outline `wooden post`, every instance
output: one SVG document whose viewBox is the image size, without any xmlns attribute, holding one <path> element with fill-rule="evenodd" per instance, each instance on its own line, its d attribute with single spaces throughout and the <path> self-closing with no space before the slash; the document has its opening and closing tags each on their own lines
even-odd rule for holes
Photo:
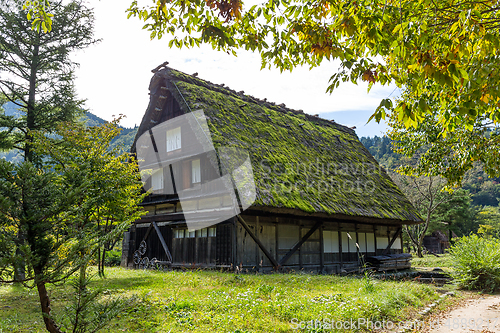
<svg viewBox="0 0 500 333">
<path fill-rule="evenodd" d="M 320 246 L 320 272 L 323 272 L 324 268 L 324 238 L 323 234 L 324 226 L 323 226 L 319 228 Z"/>
<path fill-rule="evenodd" d="M 341 271 L 343 268 L 343 254 L 342 241 L 342 237 L 340 223 L 338 223 L 338 230 L 339 248 L 339 257 Z"/>
<path fill-rule="evenodd" d="M 374 237 L 374 243 L 375 253 L 375 257 L 377 254 L 377 237 L 376 232 L 377 230 L 375 225 L 373 225 Z"/>
<path fill-rule="evenodd" d="M 358 227 L 357 223 L 355 223 L 356 241 L 355 240 L 356 251 L 358 264 L 359 266 L 361 262 L 360 257 L 359 239 L 358 232 Z"/>
<path fill-rule="evenodd" d="M 279 236 L 278 231 L 279 223 L 279 219 L 280 218 L 276 217 L 275 232 L 275 261 L 278 262 L 279 258 Z"/>
<path fill-rule="evenodd" d="M 232 259 L 233 267 L 235 270 L 237 265 L 238 267 L 239 263 L 236 261 L 238 260 L 237 251 L 237 230 L 236 217 L 233 217 L 232 220 L 232 235 L 233 233 L 232 242 L 233 240 L 232 248 L 232 253 L 233 251 Z"/>
<path fill-rule="evenodd" d="M 301 248 L 298 248 L 299 262 L 299 269 L 302 269 L 303 265 L 302 261 L 302 257 Z M 302 237 L 302 225 L 300 219 L 299 222 L 299 226 L 298 239 L 300 240 Z"/>
<path fill-rule="evenodd" d="M 255 264 L 256 270 L 259 271 L 260 269 L 260 264 L 259 247 L 256 241 L 255 244 L 255 260 L 256 258 Z M 260 225 L 259 216 L 256 216 L 256 225 L 255 234 L 256 238 L 260 241 Z"/>
<path fill-rule="evenodd" d="M 403 232 L 401 232 L 400 235 L 400 241 L 401 249 L 401 253 L 404 253 L 404 249 L 403 238 Z M 401 228 L 402 230 L 402 225 Z"/>
</svg>

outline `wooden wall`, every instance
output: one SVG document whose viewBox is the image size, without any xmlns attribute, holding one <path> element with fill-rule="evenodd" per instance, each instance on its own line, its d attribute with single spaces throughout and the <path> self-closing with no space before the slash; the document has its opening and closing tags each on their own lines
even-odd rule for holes
<svg viewBox="0 0 500 333">
<path fill-rule="evenodd" d="M 185 224 L 178 221 L 172 222 L 158 222 L 159 228 L 172 255 L 173 261 L 172 266 L 201 267 L 229 267 L 240 266 L 244 270 L 264 271 L 273 269 L 273 265 L 242 225 L 234 218 L 217 225 L 189 233 Z M 284 270 L 322 271 L 332 273 L 337 273 L 346 268 L 363 265 L 366 256 L 381 255 L 396 232 L 398 226 L 373 225 L 339 221 L 323 221 L 322 224 L 282 266 Z M 279 262 L 309 231 L 318 221 L 314 220 L 268 216 L 242 215 L 250 230 L 274 259 Z M 162 260 L 167 259 L 157 233 L 153 229 L 148 236 L 145 256 Z M 139 246 L 147 231 L 149 223 L 142 223 L 131 229 L 128 234 L 129 259 Z M 392 246 L 390 253 L 402 253 L 400 236 Z"/>
</svg>

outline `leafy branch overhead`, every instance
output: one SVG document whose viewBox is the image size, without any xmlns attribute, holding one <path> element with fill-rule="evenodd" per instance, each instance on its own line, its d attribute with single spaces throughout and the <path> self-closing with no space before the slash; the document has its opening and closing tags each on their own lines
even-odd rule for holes
<svg viewBox="0 0 500 333">
<path fill-rule="evenodd" d="M 386 110 L 395 109 L 403 123 L 408 127 L 421 123 L 430 110 L 427 100 L 431 98 L 439 101 L 432 111 L 436 113 L 443 133 L 452 131 L 458 126 L 471 126 L 481 115 L 496 123 L 499 118 L 498 104 L 500 100 L 498 85 L 499 9 L 497 1 L 372 0 L 342 1 L 306 1 L 272 0 L 247 8 L 238 0 L 198 0 L 190 1 L 178 0 L 168 1 L 162 0 L 151 6 L 142 7 L 134 0 L 129 9 L 129 16 L 136 16 L 145 22 L 144 28 L 151 31 L 151 38 L 170 36 L 170 46 L 191 47 L 206 43 L 217 49 L 233 53 L 240 48 L 261 52 L 263 67 L 275 66 L 283 70 L 290 70 L 301 65 L 317 66 L 324 60 L 341 60 L 340 70 L 331 76 L 329 92 L 344 81 L 387 84 L 394 83 L 408 93 L 393 104 L 384 99 L 374 115 L 377 120 L 385 117 Z"/>
</svg>

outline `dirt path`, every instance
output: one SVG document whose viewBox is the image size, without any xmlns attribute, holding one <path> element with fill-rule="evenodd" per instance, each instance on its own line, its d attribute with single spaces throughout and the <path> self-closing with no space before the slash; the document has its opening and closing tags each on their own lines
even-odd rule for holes
<svg viewBox="0 0 500 333">
<path fill-rule="evenodd" d="M 450 311 L 427 317 L 422 321 L 425 323 L 426 328 L 418 330 L 419 332 L 432 333 L 460 333 L 465 332 L 469 333 L 476 332 L 488 333 L 493 332 L 500 332 L 500 295 L 485 295 L 478 298 L 467 300 L 460 306 Z"/>
</svg>

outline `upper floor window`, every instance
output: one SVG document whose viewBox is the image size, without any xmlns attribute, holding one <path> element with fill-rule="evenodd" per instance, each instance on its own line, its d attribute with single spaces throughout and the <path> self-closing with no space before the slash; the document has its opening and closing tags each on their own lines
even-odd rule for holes
<svg viewBox="0 0 500 333">
<path fill-rule="evenodd" d="M 201 181 L 201 176 L 200 159 L 196 159 L 191 161 L 191 171 L 192 184 L 200 183 Z"/>
<path fill-rule="evenodd" d="M 181 129 L 182 128 L 178 127 L 171 130 L 168 130 L 166 134 L 167 136 L 167 152 L 173 151 L 181 148 Z"/>
</svg>

